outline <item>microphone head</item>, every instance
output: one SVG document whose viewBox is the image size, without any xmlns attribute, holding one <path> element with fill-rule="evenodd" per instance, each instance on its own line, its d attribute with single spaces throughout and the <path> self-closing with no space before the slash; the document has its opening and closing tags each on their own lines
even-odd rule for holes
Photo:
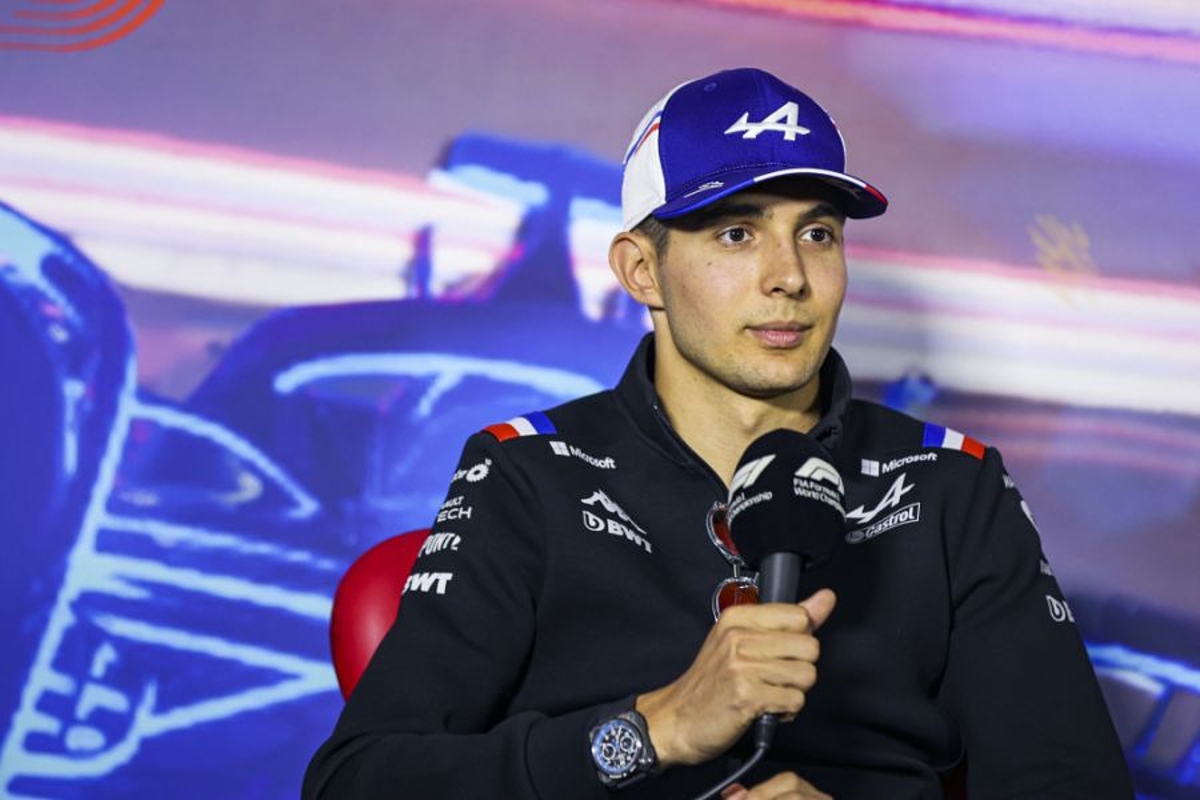
<svg viewBox="0 0 1200 800">
<path fill-rule="evenodd" d="M 799 554 L 805 569 L 823 562 L 830 557 L 844 535 L 844 487 L 840 475 L 828 460 L 824 450 L 810 437 L 792 430 L 778 429 L 758 438 L 748 447 L 740 460 L 731 483 L 727 514 L 730 535 L 740 554 L 750 568 L 757 570 L 767 554 L 787 552 Z"/>
</svg>

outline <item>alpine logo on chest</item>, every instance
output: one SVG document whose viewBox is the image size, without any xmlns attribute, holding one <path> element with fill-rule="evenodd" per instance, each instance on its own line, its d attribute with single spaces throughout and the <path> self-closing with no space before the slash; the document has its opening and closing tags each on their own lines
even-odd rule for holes
<svg viewBox="0 0 1200 800">
<path fill-rule="evenodd" d="M 921 515 L 921 502 L 902 503 L 907 495 L 915 488 L 915 484 L 906 481 L 906 473 L 901 473 L 895 480 L 877 504 L 868 510 L 864 504 L 846 512 L 846 520 L 860 526 L 846 534 L 845 540 L 850 544 L 859 544 L 872 539 L 895 528 L 918 522 Z"/>
</svg>

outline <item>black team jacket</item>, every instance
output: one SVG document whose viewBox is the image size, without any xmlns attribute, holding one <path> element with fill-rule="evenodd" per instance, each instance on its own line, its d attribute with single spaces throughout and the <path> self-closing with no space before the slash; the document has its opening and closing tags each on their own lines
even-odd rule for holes
<svg viewBox="0 0 1200 800">
<path fill-rule="evenodd" d="M 671 429 L 652 385 L 652 337 L 646 337 L 617 388 L 489 428 L 469 438 L 445 500 L 406 586 L 401 612 L 304 778 L 305 800 L 320 798 L 691 798 L 718 781 L 748 754 L 744 739 L 724 757 L 699 767 L 674 768 L 614 793 L 600 785 L 590 759 L 587 734 L 600 717 L 632 704 L 635 695 L 669 684 L 688 668 L 713 622 L 712 593 L 731 568 L 706 533 L 706 515 L 728 492 L 721 480 Z M 824 415 L 812 432 L 842 476 L 846 490 L 846 540 L 827 564 L 802 576 L 801 597 L 827 585 L 840 602 L 820 633 L 819 679 L 794 723 L 781 725 L 766 760 L 743 782 L 749 785 L 790 769 L 839 800 L 899 800 L 941 797 L 939 774 L 966 754 L 970 799 L 1027 797 L 1129 800 L 1133 795 L 1123 757 L 1079 634 L 1047 562 L 1029 512 L 996 451 L 957 433 L 851 397 L 850 376 L 837 352 L 831 352 L 821 372 Z"/>
</svg>

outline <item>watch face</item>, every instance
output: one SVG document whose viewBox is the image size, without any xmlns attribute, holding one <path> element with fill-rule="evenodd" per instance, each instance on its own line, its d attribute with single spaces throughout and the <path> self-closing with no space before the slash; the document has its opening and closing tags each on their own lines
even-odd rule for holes
<svg viewBox="0 0 1200 800">
<path fill-rule="evenodd" d="M 628 721 L 618 718 L 607 721 L 598 729 L 592 739 L 592 755 L 598 769 L 611 778 L 618 779 L 630 774 L 637 768 L 639 756 L 644 748 L 640 732 Z"/>
</svg>

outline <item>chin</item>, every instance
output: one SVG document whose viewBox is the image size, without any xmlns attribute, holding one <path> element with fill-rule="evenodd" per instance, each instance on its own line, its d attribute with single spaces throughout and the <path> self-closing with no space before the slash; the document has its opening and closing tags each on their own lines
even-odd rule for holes
<svg viewBox="0 0 1200 800">
<path fill-rule="evenodd" d="M 735 387 L 741 394 L 761 399 L 772 399 L 798 392 L 806 388 L 811 382 L 816 373 L 799 376 L 773 379 L 765 378 L 743 381 L 740 386 Z"/>
</svg>

